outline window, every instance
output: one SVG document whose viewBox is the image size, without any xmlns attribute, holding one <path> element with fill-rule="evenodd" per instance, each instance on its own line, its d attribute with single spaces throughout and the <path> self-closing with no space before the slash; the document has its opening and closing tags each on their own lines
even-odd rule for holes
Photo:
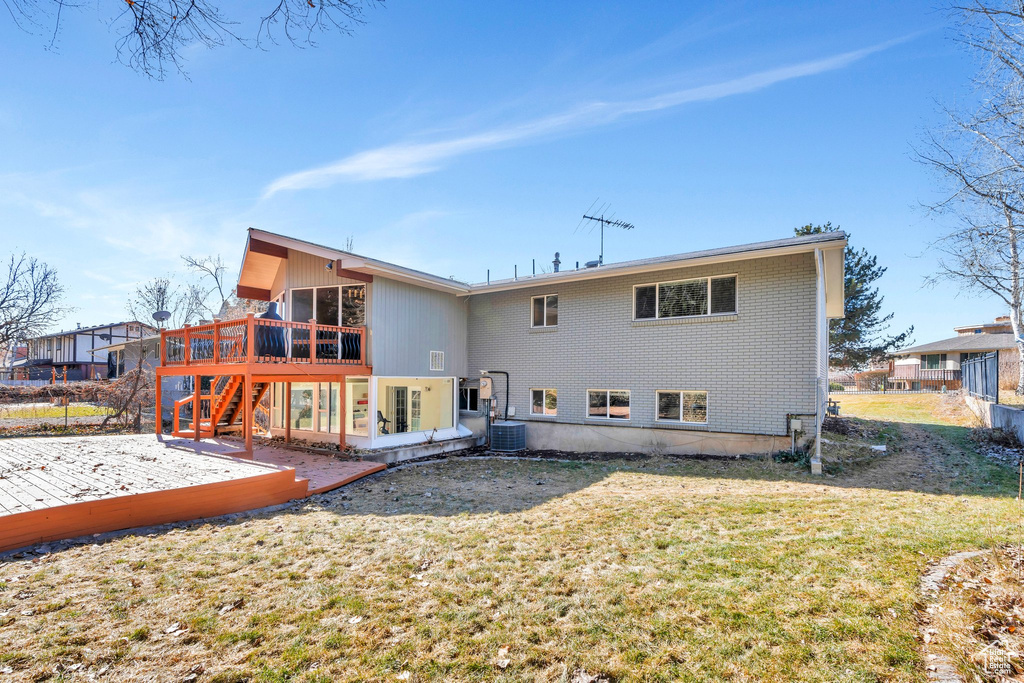
<svg viewBox="0 0 1024 683">
<path fill-rule="evenodd" d="M 369 436 L 369 410 L 368 391 L 369 381 L 365 378 L 354 379 L 350 378 L 346 380 L 346 414 L 350 420 L 346 431 L 352 435 Z"/>
<path fill-rule="evenodd" d="M 557 389 L 531 389 L 531 409 L 530 411 L 532 415 L 540 415 L 553 416 L 557 415 Z"/>
<path fill-rule="evenodd" d="M 737 308 L 736 303 L 736 275 L 725 276 L 691 279 L 678 281 L 640 285 L 634 286 L 634 315 L 636 320 L 642 320 L 736 313 Z"/>
<path fill-rule="evenodd" d="M 291 320 L 297 322 L 307 322 L 314 317 L 314 289 L 301 289 L 299 290 L 293 290 L 291 294 Z"/>
<path fill-rule="evenodd" d="M 657 391 L 657 421 L 678 422 L 692 424 L 707 424 L 707 391 Z"/>
<path fill-rule="evenodd" d="M 321 325 L 339 326 L 339 288 L 335 287 L 316 288 L 316 305 L 315 312 L 317 323 Z"/>
<path fill-rule="evenodd" d="M 450 378 L 378 378 L 377 383 L 377 399 L 376 410 L 371 413 L 371 420 L 376 422 L 378 435 L 399 434 L 410 432 L 430 432 L 434 430 L 450 429 L 456 426 L 454 410 L 456 406 L 454 379 Z"/>
<path fill-rule="evenodd" d="M 431 371 L 444 371 L 444 351 L 430 351 L 429 359 Z"/>
<path fill-rule="evenodd" d="M 532 298 L 532 327 L 552 327 L 557 326 L 558 320 L 558 295 L 545 295 L 543 296 L 537 296 Z"/>
<path fill-rule="evenodd" d="M 318 324 L 336 326 L 363 326 L 365 322 L 365 284 L 295 289 L 291 290 L 291 303 L 289 319 L 294 322 L 307 322 L 315 318 Z M 283 316 L 283 311 L 279 311 Z"/>
<path fill-rule="evenodd" d="M 588 406 L 587 417 L 605 419 L 621 419 L 626 420 L 630 419 L 630 392 L 619 390 L 588 390 Z"/>
<path fill-rule="evenodd" d="M 318 403 L 318 416 L 317 431 L 327 433 L 337 433 L 341 418 L 340 411 L 339 391 L 340 385 L 336 383 L 320 383 L 318 386 L 319 390 Z"/>
<path fill-rule="evenodd" d="M 943 368 L 946 360 L 946 354 L 925 354 L 921 356 L 921 369 L 928 370 L 938 370 Z"/>
<path fill-rule="evenodd" d="M 342 317 L 341 324 L 344 326 L 363 326 L 365 323 L 365 298 L 366 288 L 364 284 L 358 285 L 346 285 L 341 287 L 341 313 Z"/>
<path fill-rule="evenodd" d="M 459 392 L 459 411 L 479 411 L 479 387 L 460 387 Z"/>
</svg>

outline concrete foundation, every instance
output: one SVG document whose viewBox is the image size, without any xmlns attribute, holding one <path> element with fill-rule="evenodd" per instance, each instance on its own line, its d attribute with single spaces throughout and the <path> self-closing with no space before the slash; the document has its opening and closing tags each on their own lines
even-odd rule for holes
<svg viewBox="0 0 1024 683">
<path fill-rule="evenodd" d="M 462 438 L 453 439 L 373 450 L 361 454 L 361 460 L 389 464 L 394 464 L 425 457 L 438 455 L 471 448 L 482 445 L 485 437 L 479 436 L 470 436 Z"/>
<path fill-rule="evenodd" d="M 997 428 L 1009 433 L 1013 433 L 1020 441 L 1024 442 L 1024 410 L 971 397 L 966 395 L 965 400 L 969 408 L 976 414 L 986 427 Z"/>
<path fill-rule="evenodd" d="M 783 436 L 726 433 L 702 431 L 545 422 L 533 420 L 526 422 L 526 445 L 529 450 L 560 450 L 570 452 L 636 452 L 684 455 L 734 456 L 771 453 L 790 449 L 790 438 Z"/>
</svg>

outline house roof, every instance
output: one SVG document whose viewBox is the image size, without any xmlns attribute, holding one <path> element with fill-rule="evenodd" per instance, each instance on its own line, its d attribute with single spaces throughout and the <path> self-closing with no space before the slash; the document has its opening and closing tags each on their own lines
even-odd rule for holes
<svg viewBox="0 0 1024 683">
<path fill-rule="evenodd" d="M 995 328 L 1010 327 L 1011 325 L 1010 320 L 1002 321 L 991 322 L 974 325 L 967 325 L 954 327 L 953 329 L 957 332 L 969 330 Z"/>
<path fill-rule="evenodd" d="M 534 286 L 554 282 L 572 281 L 654 271 L 686 266 L 702 265 L 708 263 L 743 260 L 796 253 L 811 252 L 818 248 L 836 250 L 841 258 L 841 249 L 847 244 L 847 236 L 843 231 L 825 233 L 795 237 L 654 257 L 601 265 L 593 268 L 584 268 L 498 280 L 470 285 L 473 293 L 495 291 Z M 839 258 L 839 282 L 842 287 L 842 259 Z"/>
<path fill-rule="evenodd" d="M 118 350 L 125 348 L 130 345 L 140 344 L 144 344 L 148 342 L 154 342 L 158 343 L 162 335 L 157 334 L 144 337 L 118 341 L 118 342 L 99 347 L 95 347 L 90 351 L 94 354 L 100 353 L 105 351 Z"/>
<path fill-rule="evenodd" d="M 151 325 L 135 320 L 123 321 L 78 328 L 51 333 L 30 338 L 30 340 L 40 339 L 85 333 L 96 330 L 109 328 L 129 324 L 138 324 L 150 329 L 157 329 Z"/>
<path fill-rule="evenodd" d="M 288 256 L 285 250 L 290 249 L 322 257 L 327 261 L 338 261 L 338 268 L 372 275 L 377 274 L 393 279 L 434 289 L 461 294 L 469 293 L 469 285 L 453 278 L 446 278 L 338 249 L 249 227 L 247 241 L 238 281 L 239 287 L 268 290 L 272 287 L 279 265 Z"/>
<path fill-rule="evenodd" d="M 250 228 L 238 282 L 241 287 L 251 287 L 266 291 L 271 288 L 280 262 L 288 256 L 286 251 L 277 252 L 263 245 L 269 244 L 281 248 L 302 251 L 340 262 L 340 268 L 370 274 L 375 274 L 461 295 L 467 295 L 538 286 L 558 282 L 567 282 L 671 269 L 681 267 L 810 252 L 822 249 L 826 279 L 826 309 L 829 317 L 843 317 L 843 250 L 847 242 L 847 235 L 840 231 L 796 237 L 606 264 L 593 268 L 567 270 L 473 284 L 437 276 L 344 251 L 256 229 Z"/>
<path fill-rule="evenodd" d="M 973 352 L 999 350 L 1017 348 L 1013 334 L 997 333 L 999 334 L 990 334 L 963 335 L 947 339 L 906 348 L 892 353 L 893 356 L 900 356 L 917 353 L 966 352 Z"/>
</svg>

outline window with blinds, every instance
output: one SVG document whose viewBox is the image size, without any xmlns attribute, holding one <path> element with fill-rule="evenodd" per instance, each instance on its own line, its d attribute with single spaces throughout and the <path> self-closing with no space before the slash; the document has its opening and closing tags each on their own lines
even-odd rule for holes
<svg viewBox="0 0 1024 683">
<path fill-rule="evenodd" d="M 737 312 L 737 298 L 736 275 L 709 277 L 640 285 L 634 286 L 634 319 L 641 320 L 678 318 L 708 315 L 732 314 Z"/>
</svg>

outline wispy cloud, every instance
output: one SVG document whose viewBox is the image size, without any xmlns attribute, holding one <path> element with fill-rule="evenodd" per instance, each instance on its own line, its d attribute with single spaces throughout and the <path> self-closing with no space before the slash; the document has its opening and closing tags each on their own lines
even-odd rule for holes
<svg viewBox="0 0 1024 683">
<path fill-rule="evenodd" d="M 558 114 L 468 135 L 430 142 L 397 143 L 357 153 L 329 164 L 279 177 L 265 187 L 262 197 L 267 198 L 280 192 L 325 187 L 335 183 L 412 177 L 438 170 L 445 161 L 471 153 L 523 143 L 545 136 L 563 134 L 608 124 L 629 116 L 669 109 L 691 103 L 717 100 L 730 96 L 754 92 L 782 82 L 838 70 L 913 37 L 906 36 L 898 39 L 821 59 L 802 62 L 705 85 L 676 90 L 636 99 L 616 101 L 595 101 L 580 105 Z"/>
</svg>

